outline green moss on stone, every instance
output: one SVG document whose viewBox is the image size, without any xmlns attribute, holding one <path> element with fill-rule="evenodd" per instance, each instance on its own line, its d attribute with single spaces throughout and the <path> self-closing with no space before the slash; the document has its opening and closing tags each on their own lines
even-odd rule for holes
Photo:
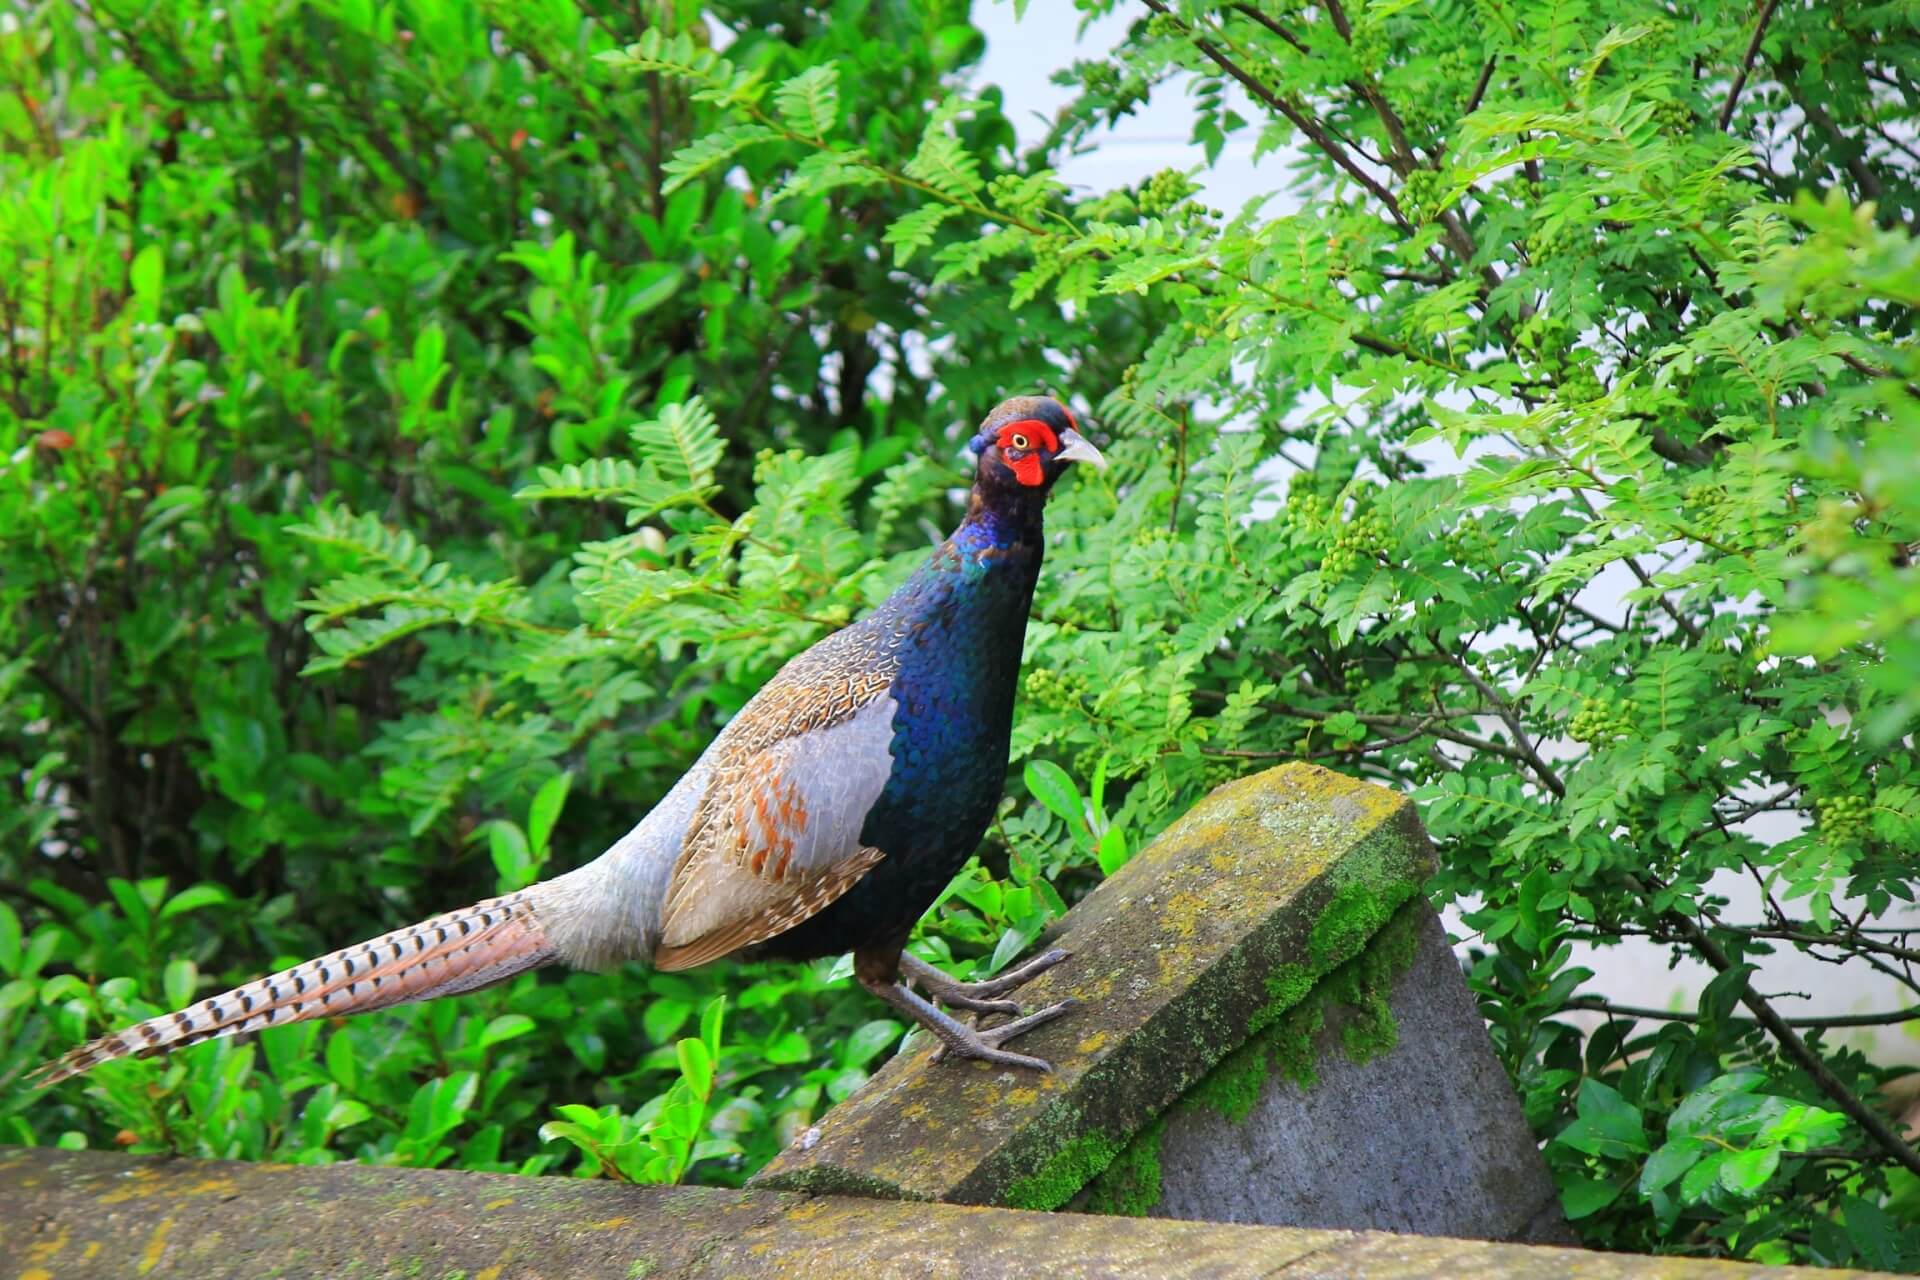
<svg viewBox="0 0 1920 1280">
<path fill-rule="evenodd" d="M 1200 1082 L 1189 1089 L 1181 1101 L 1188 1107 L 1205 1106 L 1235 1123 L 1243 1121 L 1255 1106 L 1267 1074 L 1267 1056 L 1263 1037 L 1257 1035 L 1218 1064 Z"/>
<path fill-rule="evenodd" d="M 1081 1208 L 1087 1212 L 1106 1215 L 1145 1217 L 1158 1202 L 1161 1194 L 1160 1144 L 1165 1125 L 1164 1115 L 1142 1130 L 1088 1186 Z"/>
<path fill-rule="evenodd" d="M 1063 1145 L 1036 1172 L 1010 1183 L 1003 1201 L 1008 1208 L 1051 1210 L 1065 1203 L 1105 1169 L 1127 1144 L 1098 1131 L 1082 1134 Z"/>
<path fill-rule="evenodd" d="M 1313 989 L 1317 980 L 1313 971 L 1306 966 L 1284 963 L 1277 966 L 1265 981 L 1269 999 L 1265 1006 L 1255 1014 L 1249 1029 L 1250 1035 L 1256 1034 L 1271 1025 L 1289 1010 L 1304 1000 Z"/>
<path fill-rule="evenodd" d="M 1292 1011 L 1263 1038 L 1263 1048 L 1271 1060 L 1271 1072 L 1304 1090 L 1314 1087 L 1318 1082 L 1316 1066 L 1317 1053 L 1316 1042 L 1323 1027 L 1326 1007 L 1324 998 L 1314 998 Z"/>
<path fill-rule="evenodd" d="M 1403 900 L 1358 954 L 1315 982 L 1297 965 L 1268 983 L 1273 996 L 1261 1025 L 1244 1045 L 1221 1062 L 1164 1115 L 1133 1138 L 1087 1185 L 1081 1206 L 1088 1212 L 1143 1216 L 1161 1199 L 1160 1151 L 1167 1115 L 1204 1107 L 1237 1124 L 1251 1115 L 1269 1075 L 1277 1075 L 1306 1090 L 1317 1083 L 1318 1042 L 1330 1006 L 1344 1006 L 1348 1012 L 1341 1031 L 1341 1048 L 1354 1063 L 1364 1063 L 1397 1044 L 1397 1024 L 1389 1007 L 1393 983 L 1413 962 L 1425 905 Z M 1376 908 L 1358 894 L 1348 896 L 1343 921 L 1363 919 Z"/>
</svg>

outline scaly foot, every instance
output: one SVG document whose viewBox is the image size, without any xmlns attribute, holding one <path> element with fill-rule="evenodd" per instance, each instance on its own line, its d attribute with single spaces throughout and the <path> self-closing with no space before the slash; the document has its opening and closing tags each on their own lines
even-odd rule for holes
<svg viewBox="0 0 1920 1280">
<path fill-rule="evenodd" d="M 983 1015 L 997 1013 L 1018 1017 L 1022 1012 L 1021 1005 L 1011 1000 L 994 999 L 1024 985 L 1042 973 L 1067 959 L 1070 953 L 1056 947 L 992 979 L 974 982 L 962 982 L 909 953 L 902 953 L 900 966 L 903 977 L 918 984 L 934 999 L 951 1008 L 963 1009 Z"/>
<path fill-rule="evenodd" d="M 978 983 L 962 983 L 910 955 L 856 952 L 855 974 L 867 989 L 929 1031 L 939 1042 L 934 1058 L 936 1062 L 948 1055 L 981 1060 L 1002 1066 L 1051 1071 L 1046 1060 L 1005 1050 L 1004 1043 L 1068 1012 L 1076 1003 L 1070 1000 L 1061 1001 L 997 1026 L 984 1029 L 960 1022 L 908 986 L 907 979 L 918 980 L 934 998 L 978 1014 L 1021 1013 L 1015 1002 L 992 999 L 1016 988 L 1067 958 L 1067 952 L 1056 950 L 1041 955 L 996 978 Z"/>
<path fill-rule="evenodd" d="M 940 1062 L 950 1055 L 983 1060 L 1002 1065 L 1026 1067 L 1044 1072 L 1051 1072 L 1051 1064 L 1039 1058 L 1006 1051 L 999 1047 L 1005 1042 L 1070 1011 L 1077 1003 L 1072 1000 L 1063 1000 L 1007 1023 L 985 1029 L 963 1024 L 955 1024 L 963 1034 L 955 1039 L 940 1035 L 941 1042 L 932 1055 L 932 1062 Z"/>
</svg>

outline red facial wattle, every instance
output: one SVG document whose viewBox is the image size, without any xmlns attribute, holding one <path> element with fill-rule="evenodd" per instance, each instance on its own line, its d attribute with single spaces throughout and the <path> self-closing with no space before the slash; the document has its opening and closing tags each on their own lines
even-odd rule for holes
<svg viewBox="0 0 1920 1280">
<path fill-rule="evenodd" d="M 1040 419 L 1025 419 L 1001 426 L 997 435 L 997 445 L 1019 484 L 1028 487 L 1038 487 L 1044 484 L 1045 475 L 1041 451 L 1050 456 L 1058 451 L 1060 446 L 1057 435 L 1049 425 Z"/>
</svg>

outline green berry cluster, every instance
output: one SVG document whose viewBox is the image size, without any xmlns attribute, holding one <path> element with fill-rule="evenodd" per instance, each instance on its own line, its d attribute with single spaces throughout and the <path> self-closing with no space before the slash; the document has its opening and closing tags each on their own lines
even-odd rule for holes
<svg viewBox="0 0 1920 1280">
<path fill-rule="evenodd" d="M 1185 173 L 1167 167 L 1153 174 L 1142 187 L 1136 201 L 1141 212 L 1150 216 L 1163 214 L 1177 207 L 1200 189 Z"/>
<path fill-rule="evenodd" d="M 1304 488 L 1292 487 L 1289 492 L 1283 509 L 1276 518 L 1282 529 L 1310 535 L 1319 534 L 1328 523 L 1329 513 L 1327 500 L 1320 495 Z"/>
<path fill-rule="evenodd" d="M 1500 563 L 1500 544 L 1493 534 L 1476 521 L 1469 521 L 1443 535 L 1442 545 L 1452 563 L 1462 567 L 1476 566 L 1491 567 Z"/>
<path fill-rule="evenodd" d="M 1439 207 L 1444 194 L 1445 183 L 1442 175 L 1435 170 L 1420 168 L 1406 175 L 1401 187 L 1400 200 L 1403 211 L 1412 222 L 1425 222 L 1439 212 Z"/>
<path fill-rule="evenodd" d="M 1723 497 L 1723 491 L 1719 485 L 1708 480 L 1700 480 L 1690 484 L 1683 492 L 1683 502 L 1688 508 L 1703 509 L 1711 509 L 1718 506 Z"/>
<path fill-rule="evenodd" d="M 1036 666 L 1028 672 L 1023 681 L 1023 687 L 1028 699 L 1037 706 L 1058 710 L 1078 710 L 1089 686 L 1085 674 L 1061 672 L 1046 666 Z"/>
<path fill-rule="evenodd" d="M 1596 372 L 1589 364 L 1575 363 L 1566 369 L 1559 379 L 1559 387 L 1562 400 L 1577 403 L 1585 403 L 1600 399 L 1605 395 L 1605 388 Z"/>
<path fill-rule="evenodd" d="M 1433 82 L 1451 85 L 1470 86 L 1476 82 L 1480 71 L 1481 63 L 1463 47 L 1454 46 L 1437 57 Z"/>
<path fill-rule="evenodd" d="M 1576 740 L 1590 744 L 1598 744 L 1634 734 L 1634 723 L 1624 706 L 1601 699 L 1585 698 L 1572 718 L 1569 727 L 1569 735 Z"/>
<path fill-rule="evenodd" d="M 1561 219 L 1535 228 L 1527 237 L 1528 256 L 1536 263 L 1550 260 L 1563 255 L 1585 243 L 1586 231 L 1569 219 Z"/>
<path fill-rule="evenodd" d="M 1069 764 L 1073 776 L 1082 779 L 1091 779 L 1099 769 L 1102 756 L 1108 754 L 1111 749 L 1106 743 L 1095 742 L 1084 746 L 1076 750 Z"/>
<path fill-rule="evenodd" d="M 1155 13 L 1147 21 L 1145 32 L 1149 39 L 1166 39 L 1181 38 L 1186 34 L 1184 24 L 1172 14 L 1164 13 Z"/>
<path fill-rule="evenodd" d="M 1366 73 L 1376 73 L 1387 59 L 1390 42 L 1382 24 L 1373 22 L 1365 22 L 1353 29 L 1350 45 L 1352 55 Z"/>
<path fill-rule="evenodd" d="M 988 190 L 994 208 L 1022 217 L 1037 218 L 1047 203 L 1047 187 L 1045 183 L 1031 181 L 1028 177 L 1016 174 L 997 174 L 989 183 Z"/>
<path fill-rule="evenodd" d="M 1333 542 L 1322 558 L 1322 571 L 1331 575 L 1344 575 L 1366 562 L 1378 559 L 1388 548 L 1388 527 L 1384 516 L 1376 511 L 1369 511 L 1342 525 Z"/>
<path fill-rule="evenodd" d="M 1846 840 L 1856 840 L 1868 834 L 1872 804 L 1870 798 L 1853 795 L 1842 795 L 1820 800 L 1817 809 L 1819 825 L 1822 831 L 1832 838 Z"/>
<path fill-rule="evenodd" d="M 1686 103 L 1671 99 L 1656 102 L 1651 118 L 1662 131 L 1677 136 L 1686 136 L 1692 132 L 1695 122 L 1694 112 Z"/>
</svg>

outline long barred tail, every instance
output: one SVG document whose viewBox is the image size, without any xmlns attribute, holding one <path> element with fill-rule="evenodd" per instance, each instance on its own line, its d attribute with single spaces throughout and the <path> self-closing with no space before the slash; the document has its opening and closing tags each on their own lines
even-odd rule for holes
<svg viewBox="0 0 1920 1280">
<path fill-rule="evenodd" d="M 347 1015 L 476 989 L 551 962 L 556 958 L 525 890 L 450 912 L 321 957 L 93 1041 L 35 1069 L 36 1083 L 44 1087 L 82 1073 L 101 1063 L 128 1056 L 145 1056 L 211 1039 L 317 1017 Z"/>
</svg>

